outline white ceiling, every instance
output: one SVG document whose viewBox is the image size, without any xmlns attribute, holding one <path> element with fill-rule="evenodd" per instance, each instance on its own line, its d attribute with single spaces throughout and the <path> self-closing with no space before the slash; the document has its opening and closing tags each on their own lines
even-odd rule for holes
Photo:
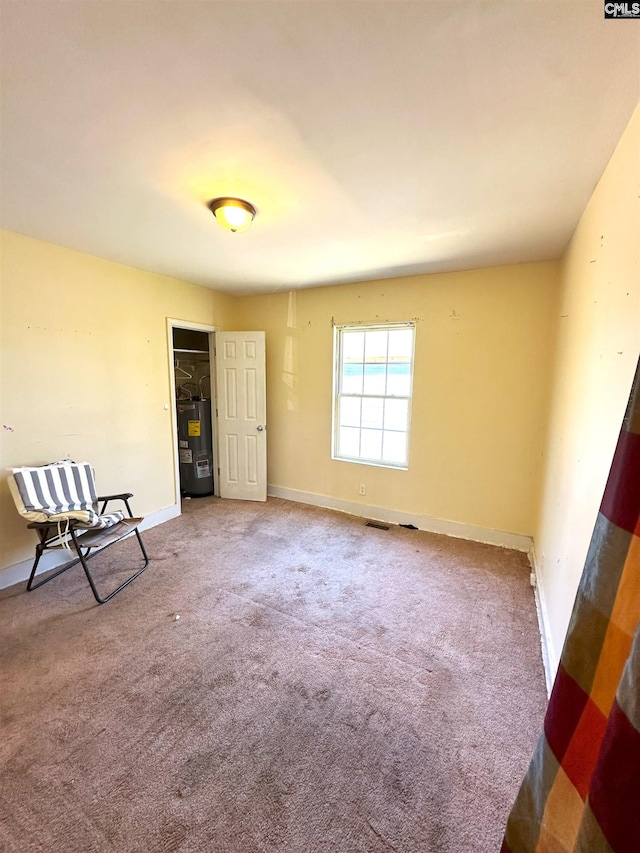
<svg viewBox="0 0 640 853">
<path fill-rule="evenodd" d="M 278 0 L 86 0 L 2 1 L 2 104 L 1 199 L 2 227 L 113 260 L 233 293 L 265 292 L 341 282 L 554 258 L 561 254 L 640 97 L 640 21 L 604 20 L 602 0 L 370 0 L 313 2 Z M 259 210 L 250 231 L 235 235 L 220 229 L 205 204 L 210 198 L 228 194 L 248 198 Z"/>
</svg>

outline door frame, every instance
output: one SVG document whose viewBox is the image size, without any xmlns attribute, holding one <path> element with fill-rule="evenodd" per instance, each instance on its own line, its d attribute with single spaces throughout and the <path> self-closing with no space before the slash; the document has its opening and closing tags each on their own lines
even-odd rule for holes
<svg viewBox="0 0 640 853">
<path fill-rule="evenodd" d="M 177 402 L 175 396 L 175 360 L 173 340 L 173 329 L 178 328 L 204 332 L 208 332 L 209 347 L 212 439 L 212 456 L 214 487 L 214 495 L 219 496 L 218 436 L 217 409 L 216 367 L 215 352 L 215 334 L 221 327 L 172 318 L 167 318 L 167 335 L 169 359 L 169 371 L 171 402 L 170 406 L 171 412 L 174 485 L 174 498 L 176 507 L 181 512 L 177 410 Z"/>
</svg>

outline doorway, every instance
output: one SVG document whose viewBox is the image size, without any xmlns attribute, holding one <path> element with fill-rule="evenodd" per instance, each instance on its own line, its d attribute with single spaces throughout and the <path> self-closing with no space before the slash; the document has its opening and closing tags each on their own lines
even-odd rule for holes
<svg viewBox="0 0 640 853">
<path fill-rule="evenodd" d="M 194 471 L 195 480 L 208 476 L 207 465 L 213 477 L 212 489 L 205 492 L 219 497 L 258 501 L 267 501 L 266 371 L 265 332 L 220 332 L 217 327 L 168 318 L 167 323 L 170 380 L 173 402 L 171 406 L 174 456 L 174 483 L 175 505 L 179 509 L 183 491 L 180 479 L 181 459 L 180 450 L 200 451 L 190 439 L 199 438 L 203 431 L 203 422 L 210 414 L 211 430 L 211 463 L 204 456 L 198 460 L 185 453 L 183 464 L 201 463 Z M 204 332 L 206 337 L 196 337 L 183 347 L 183 332 Z M 192 359 L 199 348 L 202 361 L 199 375 Z M 179 417 L 185 421 L 186 434 L 179 435 L 178 425 Z M 198 403 L 196 408 L 179 413 L 177 408 Z M 196 417 L 197 411 L 205 407 L 208 415 Z"/>
<path fill-rule="evenodd" d="M 215 380 L 214 337 L 216 327 L 176 320 L 168 319 L 168 342 L 169 346 L 172 401 L 171 406 L 174 455 L 174 479 L 175 499 L 178 506 L 183 498 L 195 498 L 219 494 L 215 407 Z"/>
</svg>

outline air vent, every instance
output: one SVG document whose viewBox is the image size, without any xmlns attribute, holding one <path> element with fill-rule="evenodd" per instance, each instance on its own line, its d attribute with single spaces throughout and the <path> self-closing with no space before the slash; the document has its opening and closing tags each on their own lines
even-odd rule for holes
<svg viewBox="0 0 640 853">
<path fill-rule="evenodd" d="M 383 523 L 375 521 L 366 521 L 365 526 L 374 528 L 382 530 L 388 530 L 390 529 L 389 525 L 386 525 Z"/>
</svg>

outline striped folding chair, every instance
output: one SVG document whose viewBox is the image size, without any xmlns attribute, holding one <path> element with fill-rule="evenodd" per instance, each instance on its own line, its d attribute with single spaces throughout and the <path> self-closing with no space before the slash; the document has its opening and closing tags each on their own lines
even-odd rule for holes
<svg viewBox="0 0 640 853">
<path fill-rule="evenodd" d="M 129 503 L 132 493 L 97 496 L 92 467 L 87 463 L 76 463 L 67 460 L 42 466 L 10 469 L 9 487 L 19 513 L 29 521 L 28 528 L 35 530 L 39 538 L 35 554 L 35 559 L 27 585 L 28 592 L 36 589 L 77 564 L 81 564 L 96 600 L 100 604 L 107 602 L 134 580 L 146 569 L 149 561 L 138 527 L 144 518 L 134 518 Z M 97 553 L 130 535 L 135 534 L 144 559 L 143 565 L 108 595 L 101 597 L 87 563 Z M 54 572 L 34 583 L 39 562 L 45 551 L 63 549 L 69 551 L 69 560 Z M 112 501 L 122 501 L 127 514 L 120 510 L 106 513 L 107 504 Z"/>
</svg>

